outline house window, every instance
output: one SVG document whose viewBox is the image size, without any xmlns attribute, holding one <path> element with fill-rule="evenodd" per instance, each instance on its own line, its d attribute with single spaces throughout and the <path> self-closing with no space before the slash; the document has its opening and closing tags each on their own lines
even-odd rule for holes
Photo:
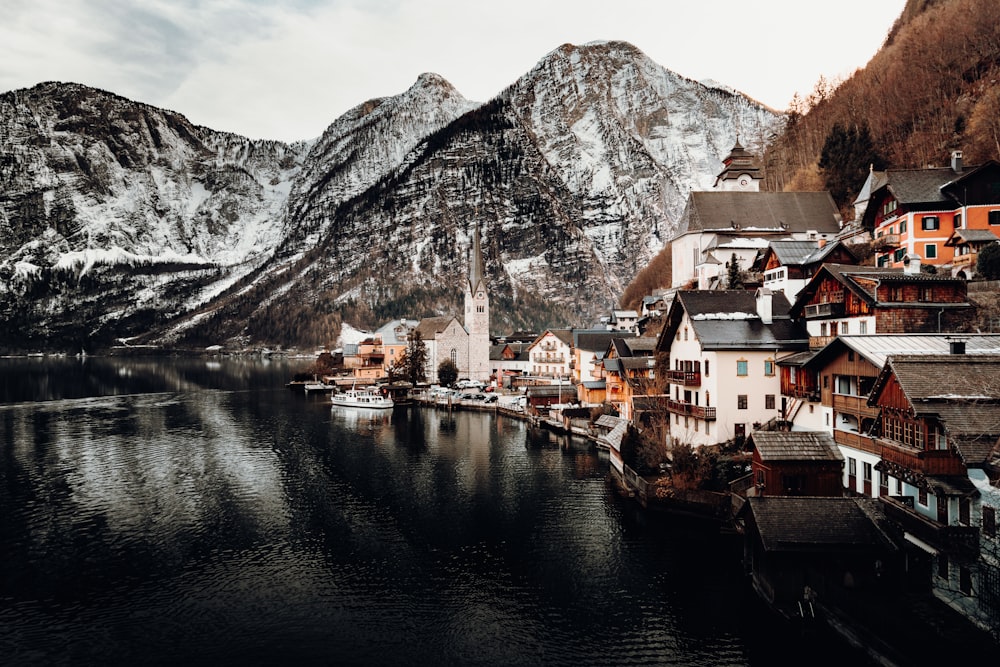
<svg viewBox="0 0 1000 667">
<path fill-rule="evenodd" d="M 867 335 L 867 322 L 865 321 L 860 321 L 859 324 L 859 333 L 863 335 Z"/>
<path fill-rule="evenodd" d="M 919 288 L 918 295 L 918 299 L 923 302 L 928 302 L 933 301 L 933 290 L 929 287 L 924 286 Z"/>
<path fill-rule="evenodd" d="M 992 226 L 993 225 L 1000 225 L 1000 210 L 993 210 L 988 213 L 988 224 Z"/>
<path fill-rule="evenodd" d="M 709 360 L 705 360 L 704 363 L 704 374 L 706 377 L 709 376 Z"/>
<path fill-rule="evenodd" d="M 775 405 L 776 403 L 775 399 L 775 395 L 771 394 L 767 394 L 765 397 L 765 409 L 771 410 L 775 409 Z"/>
<path fill-rule="evenodd" d="M 710 424 L 712 423 L 707 421 L 704 423 L 705 427 L 704 431 L 706 436 L 710 435 Z"/>
<path fill-rule="evenodd" d="M 924 255 L 926 259 L 937 259 L 937 244 L 927 243 L 924 247 L 925 254 Z"/>
<path fill-rule="evenodd" d="M 453 348 L 450 351 L 450 358 L 451 362 L 456 364 L 457 366 L 457 350 Z"/>
<path fill-rule="evenodd" d="M 928 231 L 935 230 L 939 230 L 939 218 L 936 216 L 924 216 L 922 219 L 921 226 L 922 230 Z"/>
<path fill-rule="evenodd" d="M 880 480 L 880 487 L 879 496 L 887 496 L 889 493 L 889 478 L 887 474 L 881 471 L 879 476 Z"/>
<path fill-rule="evenodd" d="M 748 406 L 748 398 L 746 394 L 742 395 L 738 395 L 738 409 L 745 410 Z"/>
<path fill-rule="evenodd" d="M 772 360 L 765 360 L 764 365 L 764 374 L 767 376 L 774 376 L 775 372 L 774 368 L 776 363 Z"/>
<path fill-rule="evenodd" d="M 954 229 L 960 229 L 962 226 L 962 214 L 959 213 L 954 215 Z"/>
<path fill-rule="evenodd" d="M 893 213 L 897 208 L 897 204 L 896 200 L 890 199 L 883 204 L 882 210 L 883 216 L 887 216 Z"/>
<path fill-rule="evenodd" d="M 967 566 L 959 566 L 959 585 L 960 591 L 965 595 L 970 597 L 973 593 L 971 571 Z"/>
<path fill-rule="evenodd" d="M 903 248 L 898 248 L 893 253 L 893 261 L 898 262 L 902 260 L 905 252 Z"/>
<path fill-rule="evenodd" d="M 900 221 L 900 234 L 906 233 L 907 229 L 907 220 L 904 219 Z"/>
<path fill-rule="evenodd" d="M 737 361 L 737 376 L 748 376 L 748 361 L 742 359 Z"/>
<path fill-rule="evenodd" d="M 840 333 L 841 335 L 845 335 L 849 333 L 849 323 L 848 321 L 844 321 L 840 323 Z"/>
<path fill-rule="evenodd" d="M 828 335 L 827 330 L 827 326 L 828 326 L 826 322 L 822 322 L 820 325 L 820 335 L 821 337 L 825 337 Z"/>
<path fill-rule="evenodd" d="M 872 480 L 872 464 L 864 461 L 863 466 L 863 480 L 870 483 Z"/>
<path fill-rule="evenodd" d="M 982 530 L 984 535 L 991 537 L 995 537 L 997 534 L 996 511 L 994 507 L 987 505 L 982 505 Z"/>
<path fill-rule="evenodd" d="M 683 330 L 683 340 L 686 341 L 688 340 L 688 329 L 686 326 Z"/>
<path fill-rule="evenodd" d="M 849 457 L 848 460 L 848 473 L 850 477 L 856 477 L 856 459 Z"/>
<path fill-rule="evenodd" d="M 928 506 L 928 494 L 926 488 L 918 488 L 918 502 L 921 506 L 926 507 Z"/>
</svg>

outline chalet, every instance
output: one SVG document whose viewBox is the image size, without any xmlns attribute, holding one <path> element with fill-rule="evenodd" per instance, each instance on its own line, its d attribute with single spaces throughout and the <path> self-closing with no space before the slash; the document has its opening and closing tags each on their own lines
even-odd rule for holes
<svg viewBox="0 0 1000 667">
<path fill-rule="evenodd" d="M 951 264 L 951 274 L 962 279 L 970 279 L 976 275 L 979 252 L 986 246 L 1000 241 L 1000 224 L 994 228 L 988 229 L 955 229 L 951 235 L 945 243 L 946 247 L 953 248 L 953 256 Z"/>
<path fill-rule="evenodd" d="M 790 302 L 794 302 L 796 295 L 815 274 L 824 263 L 855 265 L 859 263 L 856 255 L 843 243 L 839 241 L 827 242 L 821 239 L 820 241 L 771 241 L 766 248 L 759 253 L 751 267 L 752 271 L 763 274 L 763 286 L 774 291 L 783 291 Z"/>
<path fill-rule="evenodd" d="M 881 460 L 881 447 L 871 432 L 879 416 L 878 410 L 866 402 L 889 355 L 939 355 L 959 352 L 971 355 L 1000 355 L 1000 335 L 988 334 L 941 335 L 934 334 L 840 335 L 822 349 L 811 354 L 795 373 L 787 372 L 788 360 L 781 360 L 783 402 L 796 406 L 789 419 L 791 429 L 816 428 L 816 416 L 820 420 L 822 428 L 831 434 L 847 463 L 842 483 L 848 492 L 874 497 L 889 494 L 889 477 L 876 469 Z M 808 410 L 799 407 L 796 401 L 807 400 Z"/>
<path fill-rule="evenodd" d="M 898 573 L 903 571 L 899 546 L 885 520 L 876 501 L 860 498 L 826 497 L 763 496 L 749 498 L 739 514 L 746 535 L 744 559 L 750 570 L 753 587 L 761 597 L 775 608 L 789 616 L 814 617 L 817 612 L 811 605 L 816 601 L 849 603 L 853 596 L 861 596 L 898 586 Z"/>
<path fill-rule="evenodd" d="M 964 331 L 975 315 L 975 308 L 967 299 L 967 283 L 960 279 L 921 272 L 917 266 L 906 269 L 882 269 L 870 267 L 824 264 L 798 294 L 790 310 L 791 316 L 805 321 L 813 347 L 823 347 L 833 336 L 850 334 L 901 333 L 935 333 Z"/>
<path fill-rule="evenodd" d="M 633 397 L 637 395 L 647 395 L 654 380 L 655 359 L 654 354 L 657 341 L 651 337 L 615 337 L 610 343 L 601 363 L 603 376 L 606 386 L 606 401 L 612 404 L 624 420 L 631 420 L 633 416 Z"/>
<path fill-rule="evenodd" d="M 573 357 L 572 374 L 574 381 L 579 383 L 597 381 L 603 378 L 598 367 L 613 339 L 622 336 L 622 332 L 618 332 L 605 329 L 573 329 L 572 334 L 572 351 Z"/>
<path fill-rule="evenodd" d="M 884 183 L 872 191 L 866 206 L 863 221 L 864 227 L 873 230 L 877 265 L 881 267 L 901 267 L 907 256 L 919 255 L 925 264 L 951 265 L 955 258 L 955 246 L 947 243 L 955 230 L 1000 230 L 1000 163 L 989 161 L 978 167 L 963 167 L 961 151 L 954 151 L 950 167 L 890 170 L 884 171 Z"/>
<path fill-rule="evenodd" d="M 774 240 L 808 240 L 833 239 L 841 229 L 841 215 L 828 192 L 759 192 L 759 184 L 763 174 L 754 166 L 752 157 L 737 142 L 731 154 L 724 162 L 724 169 L 717 179 L 715 192 L 690 192 L 675 234 L 670 241 L 672 264 L 671 286 L 676 288 L 696 286 L 701 289 L 715 288 L 725 277 L 725 268 L 735 254 L 740 269 L 748 269 L 758 253 Z"/>
<path fill-rule="evenodd" d="M 805 432 L 757 431 L 749 436 L 747 447 L 752 449 L 752 472 L 754 484 L 749 495 L 762 496 L 825 496 L 838 497 L 843 495 L 841 480 L 844 458 L 828 432 Z"/>
<path fill-rule="evenodd" d="M 808 347 L 808 333 L 788 316 L 789 303 L 783 294 L 760 289 L 755 292 L 743 290 L 710 291 L 698 290 L 679 290 L 675 295 L 664 327 L 657 341 L 656 352 L 669 355 L 667 408 L 671 418 L 671 438 L 695 446 L 710 445 L 742 440 L 755 425 L 780 418 L 778 399 L 780 391 L 776 362 L 781 355 L 803 351 Z"/>
<path fill-rule="evenodd" d="M 1000 355 L 953 354 L 943 355 L 889 355 L 867 402 L 880 410 L 875 434 L 882 453 L 877 469 L 889 476 L 890 494 L 881 497 L 887 516 L 902 527 L 914 563 L 926 563 L 926 573 L 935 595 L 985 628 L 1000 618 L 1000 563 L 993 539 L 980 539 L 980 526 L 984 534 L 995 533 L 996 495 L 991 495 L 985 505 L 975 479 L 996 481 L 1000 468 Z"/>
</svg>

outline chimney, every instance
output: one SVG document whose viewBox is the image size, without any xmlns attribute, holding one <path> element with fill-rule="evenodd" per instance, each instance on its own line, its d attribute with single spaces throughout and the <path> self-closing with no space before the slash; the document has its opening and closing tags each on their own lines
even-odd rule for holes
<svg viewBox="0 0 1000 667">
<path fill-rule="evenodd" d="M 949 343 L 950 354 L 955 355 L 961 355 L 965 354 L 966 350 L 966 340 L 958 340 L 952 339 Z"/>
<path fill-rule="evenodd" d="M 953 150 L 951 157 L 951 167 L 954 173 L 961 173 L 963 169 L 962 162 L 963 155 L 962 151 L 958 150 Z"/>
<path fill-rule="evenodd" d="M 903 259 L 904 273 L 909 274 L 920 274 L 921 259 L 922 259 L 920 255 L 913 253 L 906 254 Z"/>
<path fill-rule="evenodd" d="M 772 291 L 767 288 L 759 288 L 756 293 L 756 307 L 757 313 L 763 323 L 769 325 L 773 322 L 772 311 Z"/>
</svg>

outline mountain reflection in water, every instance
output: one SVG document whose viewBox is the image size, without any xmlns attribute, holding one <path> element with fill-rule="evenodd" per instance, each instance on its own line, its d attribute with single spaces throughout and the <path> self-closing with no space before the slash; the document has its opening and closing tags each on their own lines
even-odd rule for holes
<svg viewBox="0 0 1000 667">
<path fill-rule="evenodd" d="M 845 655 L 837 642 L 776 623 L 761 610 L 740 571 L 737 544 L 701 527 L 646 514 L 610 493 L 606 484 L 607 456 L 582 442 L 529 432 L 523 423 L 486 414 L 404 408 L 372 414 L 331 406 L 327 396 L 305 396 L 283 388 L 297 364 L 278 360 L 92 359 L 3 359 L 0 413 L 0 656 L 5 665 L 100 664 L 591 665 L 718 665 L 795 664 L 804 651 L 831 659 Z"/>
</svg>

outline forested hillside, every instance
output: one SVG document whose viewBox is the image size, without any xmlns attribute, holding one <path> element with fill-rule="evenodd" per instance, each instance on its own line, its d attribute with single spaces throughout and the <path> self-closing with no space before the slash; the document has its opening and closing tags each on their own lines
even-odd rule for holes
<svg viewBox="0 0 1000 667">
<path fill-rule="evenodd" d="M 947 164 L 952 150 L 963 150 L 966 164 L 976 164 L 988 159 L 1000 159 L 1000 3 L 995 0 L 911 0 L 889 33 L 883 47 L 867 65 L 838 85 L 821 78 L 810 95 L 792 100 L 786 131 L 765 151 L 767 190 L 832 189 L 841 169 L 861 174 L 861 179 L 841 197 L 834 196 L 842 206 L 856 195 L 871 162 L 883 161 L 885 166 L 900 168 Z M 839 164 L 822 163 L 824 147 L 850 133 L 859 140 L 853 150 L 839 151 Z"/>
</svg>

